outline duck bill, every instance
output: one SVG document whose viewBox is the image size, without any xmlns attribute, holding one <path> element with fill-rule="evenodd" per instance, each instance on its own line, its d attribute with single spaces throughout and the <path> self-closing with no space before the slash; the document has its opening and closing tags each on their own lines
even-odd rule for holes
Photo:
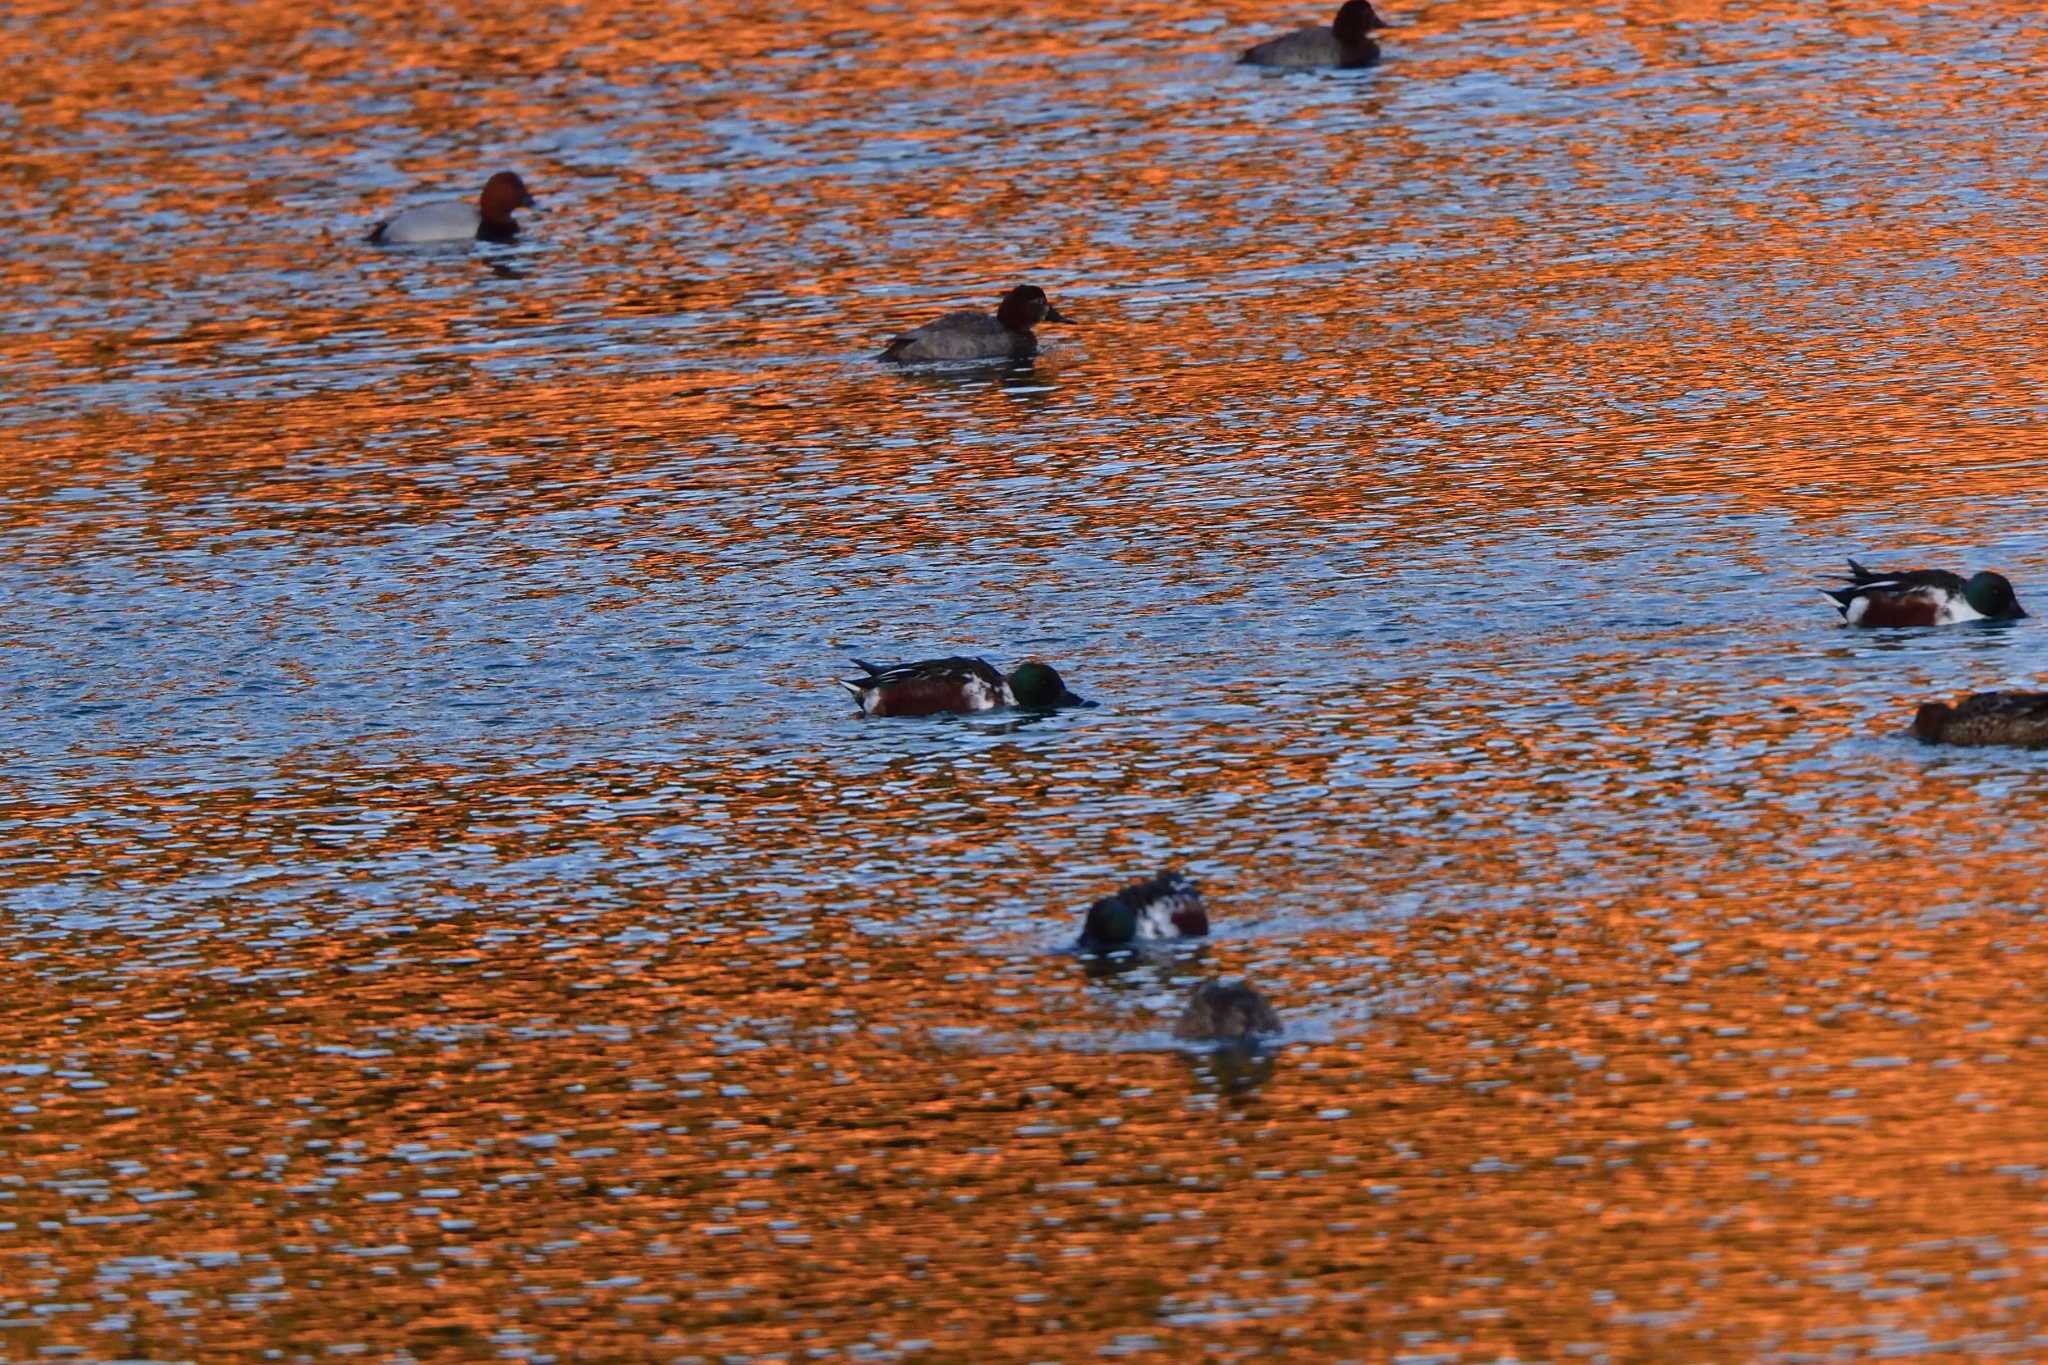
<svg viewBox="0 0 2048 1365">
<path fill-rule="evenodd" d="M 1048 323 L 1070 324 L 1072 320 L 1058 311 L 1056 307 L 1048 306 L 1042 321 Z"/>
<path fill-rule="evenodd" d="M 1071 692 L 1063 692 L 1057 704 L 1060 707 L 1069 707 L 1092 708 L 1098 704 L 1085 699 Z"/>
</svg>

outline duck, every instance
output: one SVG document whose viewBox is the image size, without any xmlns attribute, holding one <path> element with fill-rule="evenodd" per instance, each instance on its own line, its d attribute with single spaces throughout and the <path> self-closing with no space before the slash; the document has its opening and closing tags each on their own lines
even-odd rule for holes
<svg viewBox="0 0 2048 1365">
<path fill-rule="evenodd" d="M 1059 673 L 1049 665 L 1036 661 L 1025 662 L 1005 676 L 981 658 L 959 656 L 878 667 L 856 657 L 852 662 L 866 674 L 862 678 L 837 680 L 853 695 L 863 717 L 922 716 L 943 713 L 973 713 L 1011 704 L 1021 709 L 1048 711 L 1065 707 L 1093 705 L 1069 691 Z"/>
<path fill-rule="evenodd" d="M 1249 48 L 1239 59 L 1240 63 L 1268 67 L 1302 69 L 1352 69 L 1374 65 L 1381 57 L 1379 45 L 1367 35 L 1373 30 L 1391 27 L 1366 0 L 1345 0 L 1330 26 L 1306 27 Z"/>
<path fill-rule="evenodd" d="M 498 243 L 513 241 L 520 229 L 512 214 L 516 209 L 538 207 L 520 176 L 507 170 L 492 175 L 484 186 L 476 204 L 442 203 L 409 209 L 374 225 L 364 240 L 373 244 L 415 244 L 473 239 Z"/>
<path fill-rule="evenodd" d="M 893 363 L 1029 358 L 1037 353 L 1037 339 L 1033 327 L 1042 323 L 1070 323 L 1050 302 L 1042 287 L 1020 284 L 1005 292 L 992 315 L 967 310 L 952 312 L 893 339 L 878 358 Z"/>
<path fill-rule="evenodd" d="M 1281 1033 L 1282 1025 L 1277 1013 L 1265 996 L 1249 984 L 1207 980 L 1194 987 L 1174 1028 L 1176 1038 L 1187 1041 L 1250 1045 L 1260 1035 Z"/>
<path fill-rule="evenodd" d="M 1206 936 L 1209 928 L 1206 906 L 1194 881 L 1178 871 L 1166 869 L 1148 879 L 1133 883 L 1093 903 L 1087 912 L 1078 945 L 1086 951 L 1123 947 L 1140 940 L 1160 940 Z"/>
<path fill-rule="evenodd" d="M 1851 584 L 1846 588 L 1821 589 L 1836 605 L 1847 625 L 1869 627 L 1939 626 L 1979 620 L 2014 620 L 2028 616 L 2018 603 L 2011 582 L 1997 573 L 1981 571 L 1968 578 L 1943 570 L 1873 571 L 1852 559 L 1848 560 Z"/>
<path fill-rule="evenodd" d="M 1952 705 L 1938 701 L 1920 704 L 1911 727 L 1915 736 L 1925 743 L 1961 746 L 2011 746 L 2031 749 L 2048 747 L 2048 693 L 1991 691 L 1972 694 Z"/>
</svg>

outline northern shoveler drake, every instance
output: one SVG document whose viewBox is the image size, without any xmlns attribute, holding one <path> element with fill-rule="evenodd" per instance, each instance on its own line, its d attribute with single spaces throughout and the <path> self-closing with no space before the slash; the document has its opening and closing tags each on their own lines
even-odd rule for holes
<svg viewBox="0 0 2048 1365">
<path fill-rule="evenodd" d="M 865 678 L 838 680 L 856 699 L 861 714 L 870 717 L 931 715 L 946 712 L 977 712 L 1007 705 L 1036 710 L 1092 705 L 1069 691 L 1053 667 L 1037 661 L 1024 663 L 1005 676 L 981 658 L 953 657 L 880 667 L 856 658 L 851 662 L 865 671 Z"/>
<path fill-rule="evenodd" d="M 1135 941 L 1205 936 L 1208 932 L 1206 908 L 1194 881 L 1170 868 L 1147 880 L 1132 884 L 1095 902 L 1088 910 L 1079 944 L 1083 949 L 1103 949 L 1127 945 Z"/>
<path fill-rule="evenodd" d="M 2011 583 L 1999 574 L 1981 571 L 1968 578 L 1941 570 L 1873 571 L 1850 559 L 1850 587 L 1821 590 L 1834 600 L 1847 625 L 1871 627 L 1938 626 L 1985 619 L 2005 620 L 2025 618 L 2027 614 L 2018 604 Z"/>
<path fill-rule="evenodd" d="M 1037 354 L 1037 340 L 1033 327 L 1043 323 L 1067 323 L 1071 321 L 1051 305 L 1042 287 L 1022 284 L 1007 291 L 993 314 L 965 310 L 950 313 L 893 339 L 878 358 L 884 361 L 910 363 L 929 361 L 1023 359 Z"/>
<path fill-rule="evenodd" d="M 2048 748 L 2048 692 L 1981 692 L 1966 697 L 1953 705 L 1941 702 L 1922 703 L 1913 719 L 1913 733 L 1925 743 L 1964 746 L 1998 745 L 2028 748 Z"/>
<path fill-rule="evenodd" d="M 1356 68 L 1374 65 L 1380 58 L 1380 47 L 1368 35 L 1372 30 L 1392 27 L 1377 14 L 1368 0 L 1345 0 L 1331 25 L 1302 28 L 1248 49 L 1239 59 L 1241 64 L 1298 69 Z"/>
<path fill-rule="evenodd" d="M 1248 1044 L 1261 1034 L 1278 1034 L 1282 1028 L 1280 1019 L 1269 1001 L 1256 989 L 1245 983 L 1226 984 L 1212 980 L 1203 982 L 1192 989 L 1185 1008 L 1174 1029 L 1175 1036 L 1183 1040 Z"/>
</svg>

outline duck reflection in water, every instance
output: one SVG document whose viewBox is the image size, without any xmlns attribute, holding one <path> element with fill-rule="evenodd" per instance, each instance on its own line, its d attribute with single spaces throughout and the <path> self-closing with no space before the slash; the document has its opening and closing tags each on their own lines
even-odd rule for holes
<svg viewBox="0 0 2048 1365">
<path fill-rule="evenodd" d="M 1059 390 L 1056 367 L 1041 368 L 1035 356 L 1008 361 L 971 364 L 908 366 L 895 367 L 889 376 L 897 382 L 915 384 L 935 395 L 958 395 L 962 397 L 994 392 L 1025 408 L 1043 408 Z"/>
</svg>

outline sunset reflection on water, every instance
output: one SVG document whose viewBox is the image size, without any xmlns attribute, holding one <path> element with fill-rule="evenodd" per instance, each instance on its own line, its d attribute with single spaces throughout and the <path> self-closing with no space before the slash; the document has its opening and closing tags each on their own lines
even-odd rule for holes
<svg viewBox="0 0 2048 1365">
<path fill-rule="evenodd" d="M 19 4 L 2 16 L 0 584 L 7 606 L 0 792 L 0 1359 L 975 1359 L 1830 1360 L 2042 1353 L 2043 767 L 2032 754 L 1927 752 L 1903 736 L 1918 700 L 2039 681 L 2041 616 L 2004 627 L 1848 634 L 1819 593 L 1845 559 L 1997 569 L 2044 598 L 2040 24 L 1998 6 L 1624 4 L 1534 13 L 1486 0 L 1394 7 L 1381 68 L 1278 78 L 1227 59 L 1316 11 L 1050 4 L 777 11 L 594 3 L 544 9 L 185 6 Z M 959 652 L 1049 660 L 1099 708 L 1051 716 L 861 722 L 832 683 L 845 663 Z M 895 333 L 1036 282 L 1075 320 L 1014 369 L 892 372 L 871 358 Z M 1170 862 L 1201 878 L 1218 934 L 1135 963 L 1087 964 L 1066 949 L 1089 900 Z M 545 208 L 513 246 L 378 252 L 360 234 L 394 208 L 473 193 L 497 168 L 519 169 Z M 1192 982 L 1254 980 L 1289 1026 L 1262 1056 L 1206 1055 L 1170 1038 Z"/>
</svg>

